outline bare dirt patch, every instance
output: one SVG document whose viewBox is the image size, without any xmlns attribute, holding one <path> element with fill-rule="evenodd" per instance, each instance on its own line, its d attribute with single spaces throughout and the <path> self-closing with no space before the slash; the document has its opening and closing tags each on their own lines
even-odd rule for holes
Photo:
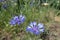
<svg viewBox="0 0 60 40">
<path fill-rule="evenodd" d="M 49 40 L 60 40 L 60 24 L 58 23 L 54 23 L 50 25 L 49 34 Z"/>
</svg>

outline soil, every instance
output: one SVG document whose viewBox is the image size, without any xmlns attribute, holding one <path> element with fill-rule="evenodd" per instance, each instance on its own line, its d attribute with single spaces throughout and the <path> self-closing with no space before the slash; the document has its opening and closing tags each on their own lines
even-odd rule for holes
<svg viewBox="0 0 60 40">
<path fill-rule="evenodd" d="M 60 24 L 58 23 L 53 23 L 50 25 L 49 32 L 49 40 L 60 40 Z"/>
</svg>

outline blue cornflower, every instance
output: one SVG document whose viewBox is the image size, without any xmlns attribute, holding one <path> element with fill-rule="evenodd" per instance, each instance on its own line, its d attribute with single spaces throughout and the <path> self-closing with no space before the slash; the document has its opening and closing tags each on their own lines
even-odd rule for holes
<svg viewBox="0 0 60 40">
<path fill-rule="evenodd" d="M 4 2 L 6 0 L 0 0 L 0 2 Z"/>
<path fill-rule="evenodd" d="M 25 20 L 25 16 L 21 15 L 19 16 L 17 16 L 13 17 L 11 21 L 10 22 L 11 25 L 15 25 L 18 24 L 18 25 L 24 22 Z"/>
<path fill-rule="evenodd" d="M 37 35 L 42 33 L 43 31 L 44 33 L 44 25 L 42 23 L 38 23 L 38 24 L 35 22 L 31 22 L 27 28 L 26 27 L 26 31 L 30 32 Z"/>
</svg>

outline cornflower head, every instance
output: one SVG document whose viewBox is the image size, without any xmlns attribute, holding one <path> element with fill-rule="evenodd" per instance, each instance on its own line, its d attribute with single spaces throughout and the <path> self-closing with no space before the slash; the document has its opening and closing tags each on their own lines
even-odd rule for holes
<svg viewBox="0 0 60 40">
<path fill-rule="evenodd" d="M 4 2 L 6 0 L 0 0 L 0 2 Z"/>
<path fill-rule="evenodd" d="M 38 35 L 44 32 L 44 25 L 42 23 L 38 23 L 38 25 L 36 22 L 32 22 L 28 25 L 30 26 L 27 26 L 26 31 L 27 31 L 34 34 Z"/>
<path fill-rule="evenodd" d="M 19 24 L 18 25 L 23 23 L 25 20 L 25 16 L 21 15 L 20 16 L 16 16 L 11 19 L 10 24 L 13 25 Z"/>
</svg>

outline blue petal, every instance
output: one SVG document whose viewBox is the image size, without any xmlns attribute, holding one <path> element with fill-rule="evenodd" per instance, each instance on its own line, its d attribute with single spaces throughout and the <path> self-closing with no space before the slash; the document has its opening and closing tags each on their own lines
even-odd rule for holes
<svg viewBox="0 0 60 40">
<path fill-rule="evenodd" d="M 22 23 L 21 22 L 17 22 L 18 25 Z"/>
<path fill-rule="evenodd" d="M 23 23 L 25 21 L 25 17 L 22 17 L 21 20 Z"/>
<path fill-rule="evenodd" d="M 45 26 L 41 23 L 39 23 L 38 26 L 39 28 L 43 28 Z"/>
<path fill-rule="evenodd" d="M 30 26 L 33 27 L 33 23 L 31 21 Z"/>
<path fill-rule="evenodd" d="M 17 23 L 13 20 L 11 20 L 10 23 L 11 25 L 15 25 Z"/>
<path fill-rule="evenodd" d="M 18 16 L 13 17 L 14 20 L 17 20 L 18 18 Z"/>
<path fill-rule="evenodd" d="M 35 22 L 31 22 L 30 25 L 32 27 L 37 25 L 37 23 Z"/>
<path fill-rule="evenodd" d="M 33 22 L 33 25 L 37 25 L 37 23 L 35 22 Z"/>
<path fill-rule="evenodd" d="M 18 16 L 16 16 L 12 19 L 15 20 L 17 23 L 19 20 Z"/>
<path fill-rule="evenodd" d="M 32 29 L 29 25 L 26 29 L 28 31 L 30 31 Z"/>
<path fill-rule="evenodd" d="M 31 32 L 32 34 L 33 31 L 31 27 L 29 25 L 26 29 L 26 31 Z"/>
<path fill-rule="evenodd" d="M 44 32 L 44 29 L 41 29 L 38 31 L 43 32 Z"/>
<path fill-rule="evenodd" d="M 19 18 L 22 23 L 25 21 L 25 16 L 21 15 L 20 14 Z"/>
</svg>

